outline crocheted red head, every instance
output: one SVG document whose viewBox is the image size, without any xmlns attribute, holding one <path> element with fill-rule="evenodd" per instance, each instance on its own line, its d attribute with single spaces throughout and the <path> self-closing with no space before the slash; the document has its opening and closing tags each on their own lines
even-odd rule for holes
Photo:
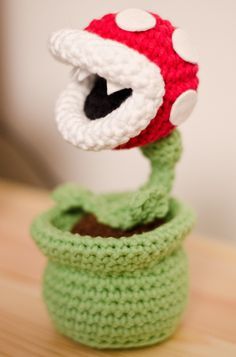
<svg viewBox="0 0 236 357">
<path fill-rule="evenodd" d="M 73 66 L 71 81 L 58 100 L 56 108 L 56 118 L 59 130 L 65 139 L 74 145 L 85 150 L 93 150 L 129 148 L 148 144 L 168 135 L 189 116 L 196 102 L 198 82 L 197 73 L 198 69 L 196 54 L 183 30 L 173 27 L 169 21 L 161 19 L 158 15 L 137 9 L 129 9 L 116 14 L 109 14 L 99 19 L 93 20 L 85 30 L 71 30 L 65 29 L 53 34 L 50 41 L 50 48 L 53 55 L 61 61 Z"/>
</svg>

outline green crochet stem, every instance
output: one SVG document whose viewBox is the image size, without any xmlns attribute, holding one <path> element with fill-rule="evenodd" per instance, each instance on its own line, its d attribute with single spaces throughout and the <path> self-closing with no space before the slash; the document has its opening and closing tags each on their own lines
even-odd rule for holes
<svg viewBox="0 0 236 357">
<path fill-rule="evenodd" d="M 175 166 L 181 157 L 182 151 L 181 137 L 179 131 L 175 130 L 171 135 L 156 142 L 147 145 L 141 148 L 143 155 L 149 159 L 151 164 L 151 174 L 148 181 L 144 186 L 145 188 L 160 189 L 165 195 L 168 200 L 169 198 L 169 194 L 172 188 L 174 177 L 174 172 Z"/>
<path fill-rule="evenodd" d="M 59 207 L 63 211 L 73 208 L 81 208 L 82 211 L 93 213 L 97 218 L 99 222 L 106 224 L 112 227 L 127 230 L 135 226 L 148 223 L 155 219 L 165 217 L 169 210 L 170 194 L 174 177 L 174 172 L 175 166 L 181 155 L 182 150 L 180 133 L 176 129 L 172 134 L 165 138 L 141 148 L 143 155 L 150 160 L 151 166 L 151 173 L 147 182 L 136 191 L 131 192 L 97 195 L 89 191 L 72 184 L 63 185 L 53 192 L 53 196 Z"/>
</svg>

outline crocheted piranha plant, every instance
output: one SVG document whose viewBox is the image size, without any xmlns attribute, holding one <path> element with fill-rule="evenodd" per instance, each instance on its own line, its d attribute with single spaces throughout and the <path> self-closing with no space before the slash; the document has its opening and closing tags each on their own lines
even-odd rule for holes
<svg viewBox="0 0 236 357">
<path fill-rule="evenodd" d="M 130 192 L 98 195 L 72 184 L 68 184 L 58 188 L 53 194 L 56 206 L 36 219 L 32 226 L 32 234 L 39 247 L 48 258 L 48 263 L 44 277 L 44 296 L 50 316 L 59 331 L 79 342 L 99 348 L 123 348 L 150 345 L 168 338 L 175 330 L 181 318 L 186 303 L 188 290 L 187 261 L 181 244 L 194 223 L 193 213 L 184 205 L 170 196 L 174 175 L 174 168 L 181 155 L 181 139 L 176 127 L 188 117 L 196 102 L 198 85 L 196 55 L 183 31 L 172 26 L 170 22 L 162 19 L 158 15 L 141 10 L 131 9 L 115 14 L 109 14 L 100 19 L 93 20 L 85 30 L 62 30 L 53 34 L 50 41 L 51 52 L 58 60 L 73 66 L 70 83 L 60 97 L 56 107 L 56 120 L 60 131 L 65 140 L 77 147 L 85 150 L 120 149 L 140 147 L 143 154 L 151 162 L 151 174 L 147 182 L 136 191 Z"/>
</svg>

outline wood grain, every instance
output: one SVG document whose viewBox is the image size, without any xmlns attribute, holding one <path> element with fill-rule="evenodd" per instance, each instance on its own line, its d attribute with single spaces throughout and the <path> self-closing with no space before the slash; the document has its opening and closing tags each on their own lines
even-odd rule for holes
<svg viewBox="0 0 236 357">
<path fill-rule="evenodd" d="M 142 356 L 149 357 L 159 356 L 168 357 L 184 357 L 209 356 L 232 357 L 236 356 L 236 247 L 200 237 L 192 236 L 186 241 L 186 246 L 189 256 L 191 272 L 191 294 L 188 308 L 182 323 L 175 335 L 168 341 L 160 345 L 141 349 L 113 351 L 97 351 L 78 344 L 58 334 L 54 329 L 49 319 L 41 297 L 40 281 L 45 262 L 44 258 L 38 250 L 31 239 L 29 233 L 30 222 L 38 213 L 52 205 L 47 193 L 30 188 L 4 182 L 0 182 L 0 230 L 1 238 L 0 261 L 0 356 L 21 357 L 44 356 L 53 356 L 106 357 L 110 356 L 123 357 L 138 357 Z"/>
</svg>

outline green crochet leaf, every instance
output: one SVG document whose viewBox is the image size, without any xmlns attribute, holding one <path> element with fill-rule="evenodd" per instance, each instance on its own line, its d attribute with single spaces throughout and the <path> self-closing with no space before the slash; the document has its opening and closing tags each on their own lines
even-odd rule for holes
<svg viewBox="0 0 236 357">
<path fill-rule="evenodd" d="M 93 213 L 97 218 L 99 222 L 106 224 L 112 227 L 127 230 L 137 225 L 146 224 L 158 218 L 162 218 L 166 216 L 169 210 L 170 193 L 174 177 L 174 169 L 176 164 L 180 157 L 182 150 L 180 133 L 176 130 L 169 136 L 156 142 L 146 146 L 141 149 L 145 157 L 150 160 L 151 166 L 151 174 L 149 180 L 141 187 L 137 191 L 129 192 L 97 195 L 87 190 L 73 184 L 68 184 L 61 186 L 54 191 L 53 197 L 62 211 L 78 208 L 85 212 Z"/>
</svg>

